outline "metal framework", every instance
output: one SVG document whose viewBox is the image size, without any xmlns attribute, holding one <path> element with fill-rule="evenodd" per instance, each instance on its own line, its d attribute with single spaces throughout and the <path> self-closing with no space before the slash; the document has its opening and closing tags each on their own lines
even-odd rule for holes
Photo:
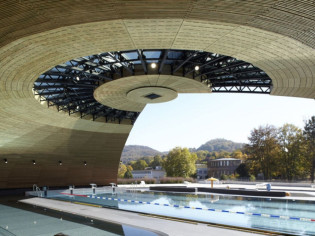
<svg viewBox="0 0 315 236">
<path fill-rule="evenodd" d="M 124 120 L 129 120 L 133 124 L 139 115 L 139 112 L 124 111 L 105 106 L 97 102 L 93 97 L 93 93 L 96 88 L 104 83 L 124 77 L 128 76 L 146 74 L 168 74 L 181 76 L 195 79 L 208 85 L 213 92 L 246 93 L 257 93 L 270 94 L 272 87 L 272 83 L 271 79 L 265 72 L 249 63 L 231 57 L 209 52 L 199 51 L 166 49 L 160 50 L 139 50 L 108 52 L 75 59 L 69 61 L 64 64 L 58 65 L 41 75 L 34 83 L 34 94 L 40 96 L 41 101 L 47 101 L 48 106 L 56 106 L 58 111 L 62 110 L 72 114 L 80 114 L 80 118 L 91 116 L 92 121 L 100 117 L 104 117 L 106 122 L 116 122 L 120 123 Z M 152 69 L 150 64 L 157 63 L 156 69 Z"/>
</svg>

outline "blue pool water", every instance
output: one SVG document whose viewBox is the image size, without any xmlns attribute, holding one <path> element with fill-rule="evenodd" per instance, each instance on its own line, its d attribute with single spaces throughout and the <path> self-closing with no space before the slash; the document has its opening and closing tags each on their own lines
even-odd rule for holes
<svg viewBox="0 0 315 236">
<path fill-rule="evenodd" d="M 145 191 L 147 192 L 119 193 L 115 194 L 109 193 L 94 195 L 88 195 L 88 197 L 72 196 L 62 196 L 63 199 L 72 199 L 76 201 L 80 201 L 126 210 L 181 218 L 221 224 L 274 231 L 296 235 L 315 235 L 315 221 L 311 221 L 315 216 L 315 202 L 309 201 L 301 201 L 261 198 L 219 195 L 205 194 L 202 195 L 188 194 L 153 192 Z"/>
<path fill-rule="evenodd" d="M 101 221 L 94 219 L 66 213 L 19 203 L 15 199 L 4 199 L 0 198 L 0 236 L 52 236 L 61 233 L 64 235 L 87 236 L 85 235 L 102 236 L 137 236 L 141 235 L 150 236 L 157 236 L 161 234 L 150 231 L 141 228 Z"/>
</svg>

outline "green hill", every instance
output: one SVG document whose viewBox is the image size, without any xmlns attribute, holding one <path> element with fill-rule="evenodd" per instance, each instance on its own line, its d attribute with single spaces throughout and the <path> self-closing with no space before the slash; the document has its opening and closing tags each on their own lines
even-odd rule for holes
<svg viewBox="0 0 315 236">
<path fill-rule="evenodd" d="M 124 163 L 128 162 L 132 160 L 136 160 L 147 156 L 163 155 L 163 153 L 151 148 L 146 146 L 136 145 L 126 145 L 123 150 L 122 154 L 121 159 Z"/>
<path fill-rule="evenodd" d="M 147 146 L 135 145 L 126 145 L 123 150 L 121 158 L 122 163 L 126 163 L 133 160 L 137 160 L 143 157 L 159 155 L 162 156 L 167 154 L 169 152 L 161 152 Z M 191 152 L 196 152 L 202 150 L 208 151 L 211 152 L 215 151 L 218 152 L 223 151 L 232 152 L 236 150 L 240 149 L 245 145 L 242 143 L 237 143 L 229 140 L 223 139 L 213 139 L 200 146 L 198 149 L 193 148 L 189 148 Z"/>
<path fill-rule="evenodd" d="M 237 143 L 229 140 L 223 139 L 213 139 L 200 146 L 197 150 L 197 151 L 204 150 L 211 152 L 215 151 L 218 152 L 223 151 L 232 152 L 236 150 L 241 149 L 244 145 L 244 143 Z"/>
</svg>

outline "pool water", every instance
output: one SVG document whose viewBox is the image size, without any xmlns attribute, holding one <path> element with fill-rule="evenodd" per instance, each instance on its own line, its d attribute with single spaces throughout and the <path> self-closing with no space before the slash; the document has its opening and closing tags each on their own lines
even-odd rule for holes
<svg viewBox="0 0 315 236">
<path fill-rule="evenodd" d="M 296 235 L 315 235 L 315 202 L 309 201 L 300 201 L 251 197 L 230 196 L 224 195 L 202 194 L 203 195 L 157 192 L 144 191 L 146 192 L 118 193 L 108 193 L 93 195 L 88 195 L 87 197 L 77 196 L 62 196 L 63 199 L 69 199 L 91 203 L 124 210 L 147 213 L 200 221 L 221 224 L 250 228 L 267 230 Z"/>
<path fill-rule="evenodd" d="M 94 236 L 137 236 L 141 235 L 146 236 L 158 236 L 158 234 L 150 231 L 135 227 L 96 220 L 89 218 L 58 211 L 28 205 L 14 201 L 0 201 L 0 235 L 9 236 L 50 236 L 59 234 L 68 236 L 72 235 L 79 236 L 93 235 Z"/>
</svg>

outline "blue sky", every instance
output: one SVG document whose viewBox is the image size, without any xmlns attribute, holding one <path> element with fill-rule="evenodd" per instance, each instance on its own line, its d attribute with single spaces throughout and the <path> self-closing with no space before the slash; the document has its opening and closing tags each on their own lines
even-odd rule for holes
<svg viewBox="0 0 315 236">
<path fill-rule="evenodd" d="M 315 115 L 315 100 L 311 99 L 284 97 L 256 94 L 214 94 L 181 94 L 175 99 L 169 102 L 164 103 L 147 105 L 144 110 L 140 115 L 133 128 L 127 141 L 126 145 L 145 145 L 160 151 L 167 151 L 177 146 L 195 148 L 212 139 L 219 138 L 223 138 L 237 142 L 248 142 L 248 137 L 252 129 L 264 125 L 269 124 L 279 127 L 286 123 L 291 123 L 303 129 L 304 121 Z"/>
</svg>

